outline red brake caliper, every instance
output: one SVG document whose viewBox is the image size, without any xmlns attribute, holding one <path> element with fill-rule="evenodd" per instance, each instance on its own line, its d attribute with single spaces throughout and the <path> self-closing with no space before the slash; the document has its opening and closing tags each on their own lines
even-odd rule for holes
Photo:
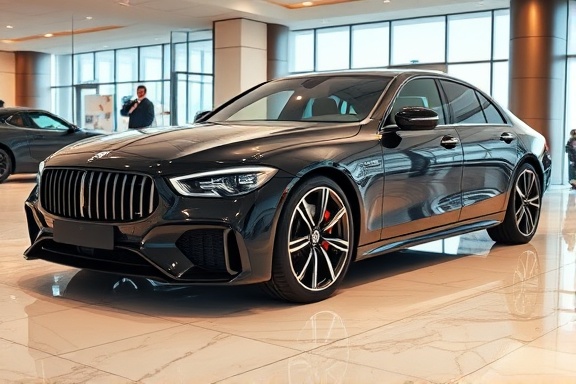
<svg viewBox="0 0 576 384">
<path fill-rule="evenodd" d="M 325 223 L 329 221 L 331 216 L 330 212 L 326 210 L 323 218 Z M 324 250 L 327 251 L 329 247 L 329 243 L 325 240 L 323 241 L 322 241 L 321 245 Z M 331 233 L 332 229 L 333 228 L 329 228 L 326 232 Z"/>
</svg>

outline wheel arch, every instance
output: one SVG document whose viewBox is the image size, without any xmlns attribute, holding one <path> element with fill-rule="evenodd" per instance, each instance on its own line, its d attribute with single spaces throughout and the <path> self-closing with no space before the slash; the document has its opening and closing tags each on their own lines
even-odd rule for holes
<svg viewBox="0 0 576 384">
<path fill-rule="evenodd" d="M 349 203 L 352 215 L 352 223 L 355 229 L 354 234 L 355 247 L 353 248 L 352 261 L 356 261 L 358 242 L 360 237 L 361 219 L 361 210 L 359 193 L 350 177 L 346 175 L 344 170 L 335 167 L 323 166 L 314 169 L 303 175 L 292 185 L 291 185 L 289 193 L 298 186 L 315 177 L 320 176 L 329 178 L 341 187 Z"/>
<path fill-rule="evenodd" d="M 546 188 L 545 183 L 545 178 L 544 171 L 537 158 L 533 155 L 528 155 L 523 159 L 519 162 L 514 172 L 514 177 L 516 177 L 517 173 L 523 164 L 527 163 L 531 165 L 535 170 L 539 178 L 541 194 L 543 194 Z M 513 183 L 511 187 L 513 189 Z"/>
<path fill-rule="evenodd" d="M 538 176 L 539 180 L 541 195 L 543 195 L 544 191 L 545 183 L 544 176 L 544 172 L 538 160 L 534 155 L 528 155 L 523 158 L 519 160 L 512 172 L 510 178 L 510 182 L 506 198 L 506 207 L 508 206 L 511 195 L 514 193 L 514 182 L 521 168 L 525 164 L 530 164 L 535 170 Z"/>
<path fill-rule="evenodd" d="M 10 174 L 14 173 L 14 172 L 16 168 L 16 163 L 14 154 L 10 149 L 9 147 L 4 144 L 0 142 L 0 149 L 4 150 L 10 157 L 11 161 L 11 167 Z"/>
</svg>

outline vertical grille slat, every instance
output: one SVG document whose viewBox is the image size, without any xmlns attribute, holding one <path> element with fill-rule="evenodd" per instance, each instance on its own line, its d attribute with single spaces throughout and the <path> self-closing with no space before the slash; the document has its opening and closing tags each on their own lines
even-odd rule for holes
<svg viewBox="0 0 576 384">
<path fill-rule="evenodd" d="M 90 172 L 90 174 L 87 189 L 87 206 L 88 218 L 92 220 L 92 210 L 93 206 L 92 197 L 93 182 L 94 176 L 94 172 Z"/>
<path fill-rule="evenodd" d="M 137 178 L 135 175 L 132 179 L 132 181 L 130 189 L 130 201 L 129 205 L 130 207 L 134 207 L 134 194 L 135 184 L 137 180 Z M 131 209 L 130 212 L 130 220 L 133 220 L 134 217 L 133 212 L 134 214 L 134 209 Z"/>
<path fill-rule="evenodd" d="M 114 180 L 114 185 L 112 195 L 113 208 L 112 209 L 113 215 L 112 220 L 117 220 L 118 216 L 117 218 L 116 204 L 117 200 L 118 199 L 116 194 L 118 182 L 119 174 L 116 174 Z"/>
<path fill-rule="evenodd" d="M 80 202 L 79 198 L 78 193 L 72 193 L 71 196 L 73 196 L 74 204 L 74 213 L 72 217 L 78 217 L 80 210 Z M 80 187 L 81 173 L 77 171 L 73 171 L 75 174 L 73 190 L 75 191 L 79 191 Z"/>
<path fill-rule="evenodd" d="M 72 189 L 71 187 L 72 179 L 72 172 L 68 171 L 66 171 L 66 176 L 64 179 L 65 190 L 66 196 L 73 196 L 69 194 Z M 69 199 L 66 199 L 67 204 L 66 205 L 66 215 L 69 216 L 72 214 L 72 199 L 68 198 Z"/>
<path fill-rule="evenodd" d="M 61 198 L 60 213 L 62 215 L 66 215 L 67 198 L 66 191 L 66 178 L 67 174 L 66 170 L 62 170 L 61 174 L 60 183 L 60 187 L 63 192 L 64 190 L 64 192 L 60 198 Z"/>
<path fill-rule="evenodd" d="M 152 182 L 151 184 L 149 200 L 149 204 L 148 215 L 151 214 L 154 210 L 157 204 L 157 203 L 156 199 L 157 195 L 155 188 L 155 184 Z"/>
<path fill-rule="evenodd" d="M 122 182 L 121 193 L 120 197 L 121 203 L 121 207 L 120 209 L 121 215 L 120 217 L 123 222 L 124 220 L 124 208 L 125 192 L 125 188 L 127 179 L 127 175 L 124 175 Z"/>
<path fill-rule="evenodd" d="M 60 171 L 57 171 L 55 179 L 56 183 L 56 188 L 60 189 L 61 191 L 62 183 L 62 176 L 63 170 L 58 170 Z M 55 209 L 57 214 L 61 214 L 61 207 L 62 203 L 63 195 L 56 195 L 56 205 Z"/>
<path fill-rule="evenodd" d="M 127 222 L 141 219 L 150 216 L 159 205 L 159 197 L 153 179 L 145 175 L 100 171 L 57 168 L 44 170 L 39 191 L 41 204 L 44 209 L 55 216 L 73 219 L 87 219 L 100 222 Z"/>
<path fill-rule="evenodd" d="M 103 201 L 104 207 L 104 220 L 108 220 L 110 219 L 108 215 L 108 204 L 110 199 L 109 188 L 109 182 L 111 175 L 109 172 L 106 178 L 104 189 L 104 203 Z"/>
<path fill-rule="evenodd" d="M 102 172 L 100 172 L 98 176 L 97 182 L 96 185 L 96 194 L 97 198 L 96 199 L 96 219 L 100 220 L 100 209 L 101 199 L 97 197 L 101 196 L 100 193 L 100 185 L 102 176 Z"/>
<path fill-rule="evenodd" d="M 139 211 L 141 216 L 143 216 L 148 213 L 144 211 L 144 194 L 146 186 L 146 178 L 143 178 L 142 180 L 142 184 L 140 189 L 139 198 Z"/>
</svg>

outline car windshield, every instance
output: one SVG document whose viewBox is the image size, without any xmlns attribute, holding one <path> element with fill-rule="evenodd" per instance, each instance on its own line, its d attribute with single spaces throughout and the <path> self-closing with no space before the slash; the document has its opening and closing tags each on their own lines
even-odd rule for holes
<svg viewBox="0 0 576 384">
<path fill-rule="evenodd" d="M 370 75 L 349 75 L 329 76 L 316 75 L 309 77 L 298 77 L 268 82 L 252 90 L 225 106 L 206 120 L 210 122 L 269 121 L 304 121 L 327 122 L 359 122 L 368 116 L 376 104 L 391 78 L 387 77 Z"/>
</svg>

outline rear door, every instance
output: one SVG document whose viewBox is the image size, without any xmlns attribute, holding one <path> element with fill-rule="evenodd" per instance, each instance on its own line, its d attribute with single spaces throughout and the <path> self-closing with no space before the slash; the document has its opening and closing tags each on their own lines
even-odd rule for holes
<svg viewBox="0 0 576 384">
<path fill-rule="evenodd" d="M 447 98 L 452 121 L 461 141 L 464 154 L 464 170 L 462 182 L 462 191 L 463 207 L 460 220 L 483 216 L 501 211 L 506 207 L 506 195 L 517 158 L 517 137 L 493 103 L 480 92 L 467 85 L 449 80 L 441 80 L 440 82 Z"/>
</svg>

